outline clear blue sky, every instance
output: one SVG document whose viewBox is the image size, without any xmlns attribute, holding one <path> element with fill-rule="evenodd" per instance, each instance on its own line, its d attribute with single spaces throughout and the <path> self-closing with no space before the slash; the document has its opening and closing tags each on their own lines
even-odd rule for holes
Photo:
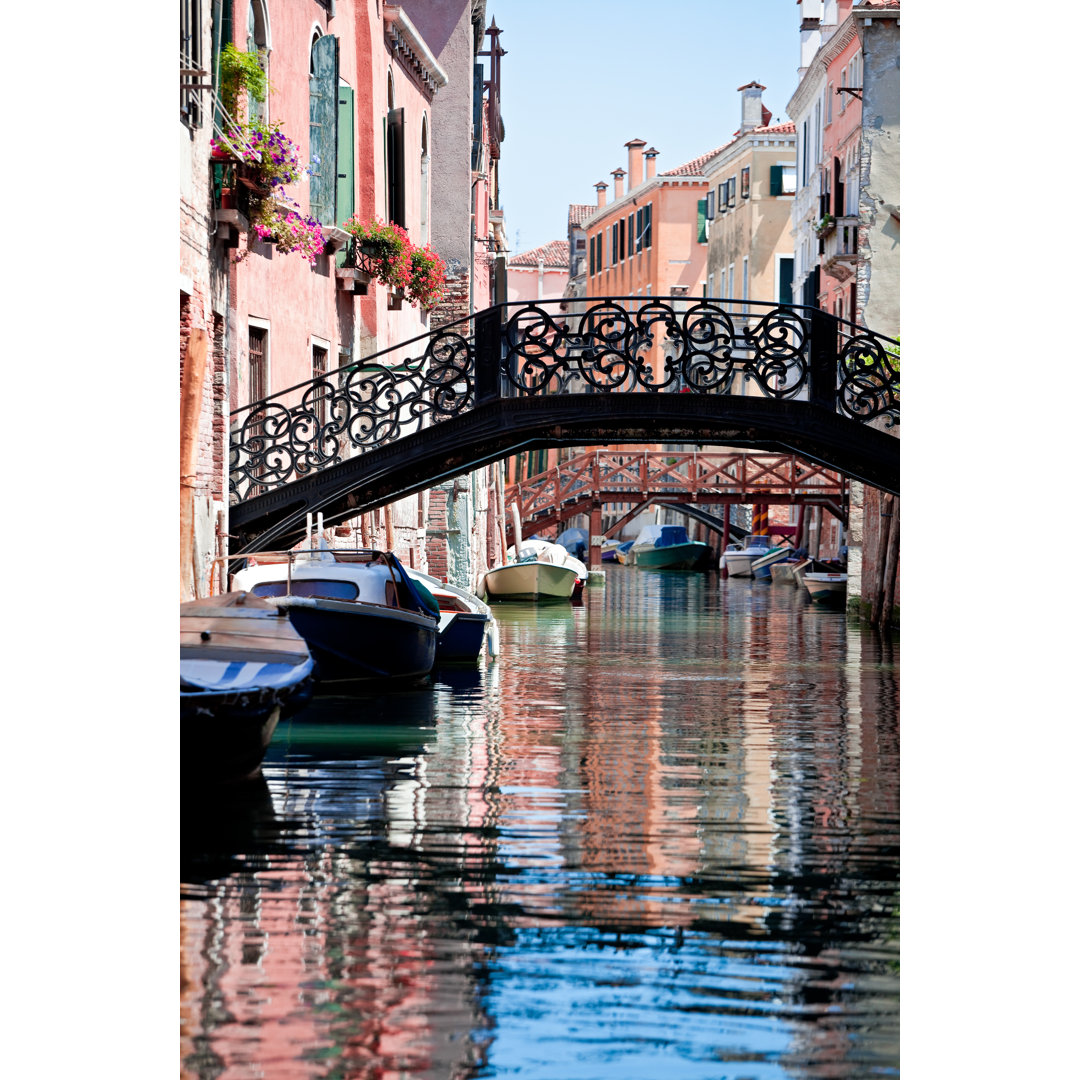
<svg viewBox="0 0 1080 1080">
<path fill-rule="evenodd" d="M 799 6 L 793 0 L 487 0 L 487 26 L 493 18 L 502 32 L 502 112 L 506 130 L 500 165 L 501 201 L 512 251 L 523 251 L 566 237 L 567 207 L 572 203 L 594 204 L 596 182 L 607 181 L 612 196 L 611 170 L 627 166 L 626 142 L 639 137 L 658 149 L 657 172 L 671 169 L 728 141 L 741 122 L 738 87 L 754 80 L 766 86 L 762 99 L 776 122 L 788 119 L 785 108 L 796 87 L 799 56 Z"/>
</svg>

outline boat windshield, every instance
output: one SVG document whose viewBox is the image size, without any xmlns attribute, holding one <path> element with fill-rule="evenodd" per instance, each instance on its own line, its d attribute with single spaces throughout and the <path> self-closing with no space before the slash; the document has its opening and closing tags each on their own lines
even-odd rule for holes
<svg viewBox="0 0 1080 1080">
<path fill-rule="evenodd" d="M 293 580 L 291 584 L 291 596 L 344 600 L 356 600 L 359 591 L 355 583 L 348 581 L 308 579 L 304 580 Z M 279 597 L 289 595 L 289 586 L 287 581 L 263 582 L 252 587 L 251 592 L 260 597 Z"/>
</svg>

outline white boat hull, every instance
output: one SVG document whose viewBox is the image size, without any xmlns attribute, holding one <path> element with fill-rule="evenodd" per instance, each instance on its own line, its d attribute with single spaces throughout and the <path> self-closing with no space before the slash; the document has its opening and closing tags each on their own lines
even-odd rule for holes
<svg viewBox="0 0 1080 1080">
<path fill-rule="evenodd" d="M 733 552 L 727 552 L 724 556 L 724 561 L 729 577 L 752 577 L 752 565 L 754 561 L 761 557 L 762 552 L 754 551 L 749 553 Z"/>
<path fill-rule="evenodd" d="M 488 599 L 497 601 L 518 600 L 571 599 L 578 576 L 574 568 L 545 562 L 532 562 L 507 564 L 490 570 L 485 577 L 484 588 Z"/>
<path fill-rule="evenodd" d="M 803 584 L 810 596 L 811 600 L 831 603 L 842 602 L 846 596 L 847 574 L 843 573 L 808 573 L 803 575 Z"/>
</svg>

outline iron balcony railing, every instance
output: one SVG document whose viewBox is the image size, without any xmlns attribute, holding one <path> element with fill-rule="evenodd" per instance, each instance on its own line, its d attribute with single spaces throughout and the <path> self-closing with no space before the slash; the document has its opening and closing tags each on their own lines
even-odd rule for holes
<svg viewBox="0 0 1080 1080">
<path fill-rule="evenodd" d="M 578 301 L 583 310 L 565 312 L 563 300 L 504 303 L 236 410 L 231 414 L 230 493 L 234 502 L 270 490 L 495 400 L 520 396 L 636 393 L 687 393 L 701 395 L 742 395 L 801 400 L 862 422 L 883 418 L 888 426 L 899 419 L 899 343 L 813 308 L 716 299 L 619 297 Z"/>
</svg>

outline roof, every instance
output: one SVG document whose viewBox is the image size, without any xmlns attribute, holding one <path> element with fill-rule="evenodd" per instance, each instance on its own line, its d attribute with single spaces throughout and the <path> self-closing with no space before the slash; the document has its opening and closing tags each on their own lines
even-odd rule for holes
<svg viewBox="0 0 1080 1080">
<path fill-rule="evenodd" d="M 573 225 L 580 225 L 584 220 L 592 215 L 597 209 L 597 205 L 583 204 L 570 204 L 568 214 L 568 224 Z"/>
<path fill-rule="evenodd" d="M 892 8 L 899 9 L 900 5 L 900 0 L 862 0 L 853 7 L 858 8 L 867 8 L 888 9 Z"/>
<path fill-rule="evenodd" d="M 510 258 L 507 263 L 508 268 L 525 268 L 538 266 L 539 262 L 543 261 L 545 268 L 569 268 L 569 245 L 567 240 L 555 240 L 529 251 L 521 253 Z"/>
<path fill-rule="evenodd" d="M 745 132 L 735 132 L 732 137 L 727 143 L 676 168 L 658 174 L 662 176 L 702 175 L 705 167 L 714 158 L 744 135 L 777 134 L 795 134 L 795 124 L 789 121 L 784 123 L 758 126 Z"/>
</svg>

